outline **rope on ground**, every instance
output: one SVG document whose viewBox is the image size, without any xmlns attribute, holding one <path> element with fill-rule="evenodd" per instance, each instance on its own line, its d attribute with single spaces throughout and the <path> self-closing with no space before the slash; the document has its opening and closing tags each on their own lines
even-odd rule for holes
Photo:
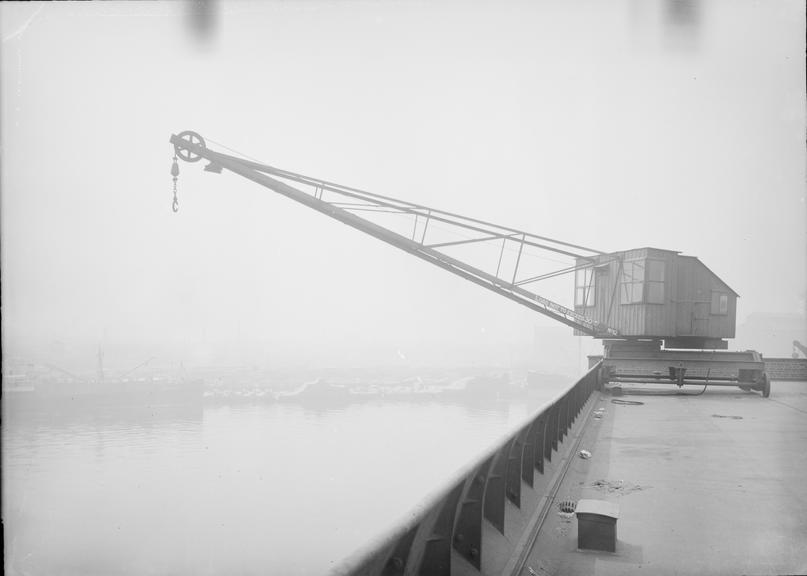
<svg viewBox="0 0 807 576">
<path fill-rule="evenodd" d="M 611 399 L 611 403 L 615 404 L 624 405 L 644 405 L 644 402 L 618 399 Z"/>
</svg>

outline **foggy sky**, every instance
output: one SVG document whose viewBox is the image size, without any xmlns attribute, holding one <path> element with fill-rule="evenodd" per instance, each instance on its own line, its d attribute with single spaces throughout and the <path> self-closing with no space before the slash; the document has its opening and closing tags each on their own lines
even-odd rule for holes
<svg viewBox="0 0 807 576">
<path fill-rule="evenodd" d="M 737 324 L 753 312 L 803 313 L 805 304 L 805 197 L 804 4 L 799 2 L 695 2 L 682 13 L 674 2 L 628 0 L 611 2 L 475 3 L 221 3 L 207 42 L 190 28 L 183 3 L 2 4 L 2 300 L 4 349 L 50 351 L 57 341 L 89 359 L 99 345 L 190 362 L 393 361 L 449 354 L 464 359 L 502 361 L 551 321 L 235 176 L 204 173 L 200 164 L 180 164 L 178 215 L 171 212 L 170 134 L 188 129 L 275 166 L 610 251 L 651 245 L 698 257 L 740 294 Z M 573 280 L 567 277 L 556 297 L 571 305 Z M 569 351 L 579 345 L 567 330 Z"/>
</svg>

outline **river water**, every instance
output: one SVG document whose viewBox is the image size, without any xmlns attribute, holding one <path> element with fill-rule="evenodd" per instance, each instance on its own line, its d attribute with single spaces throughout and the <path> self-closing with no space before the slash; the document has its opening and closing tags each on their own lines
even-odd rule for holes
<svg viewBox="0 0 807 576">
<path fill-rule="evenodd" d="M 52 409 L 3 414 L 3 509 L 7 574 L 322 574 L 405 515 L 427 494 L 446 483 L 455 471 L 476 458 L 486 448 L 573 381 L 554 379 L 520 396 L 506 398 L 453 395 L 450 401 L 437 396 L 428 400 L 364 400 L 331 407 L 301 403 L 209 402 L 190 407 Z"/>
</svg>

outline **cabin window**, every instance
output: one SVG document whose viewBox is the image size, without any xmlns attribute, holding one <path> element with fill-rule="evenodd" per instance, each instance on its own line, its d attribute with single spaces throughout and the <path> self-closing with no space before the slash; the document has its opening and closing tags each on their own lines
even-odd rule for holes
<svg viewBox="0 0 807 576">
<path fill-rule="evenodd" d="M 620 289 L 620 304 L 642 303 L 659 304 L 665 304 L 665 262 L 661 260 L 643 260 L 639 261 L 623 262 Z"/>
<path fill-rule="evenodd" d="M 582 306 L 589 307 L 594 306 L 595 300 L 595 276 L 593 268 L 576 269 L 575 278 L 575 306 Z"/>
<path fill-rule="evenodd" d="M 665 262 L 662 260 L 647 260 L 647 266 L 646 270 L 647 278 L 647 295 L 646 302 L 653 304 L 665 304 L 665 298 L 664 290 L 665 282 Z"/>
<path fill-rule="evenodd" d="M 622 273 L 620 287 L 620 304 L 626 304 L 639 303 L 643 301 L 643 294 L 645 265 L 644 261 L 634 261 L 630 262 L 624 262 L 622 266 Z"/>
<path fill-rule="evenodd" d="M 728 294 L 720 292 L 712 291 L 711 312 L 712 315 L 728 315 Z"/>
</svg>

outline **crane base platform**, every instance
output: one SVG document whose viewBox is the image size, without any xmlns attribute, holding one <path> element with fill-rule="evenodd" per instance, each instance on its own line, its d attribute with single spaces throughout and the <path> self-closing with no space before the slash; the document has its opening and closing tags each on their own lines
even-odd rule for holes
<svg viewBox="0 0 807 576">
<path fill-rule="evenodd" d="M 693 350 L 662 350 L 656 342 L 606 341 L 600 377 L 602 383 L 673 384 L 679 387 L 686 385 L 711 386 L 735 386 L 745 390 L 754 390 L 766 397 L 770 395 L 770 381 L 765 371 L 765 363 L 761 355 L 755 351 Z"/>
</svg>

